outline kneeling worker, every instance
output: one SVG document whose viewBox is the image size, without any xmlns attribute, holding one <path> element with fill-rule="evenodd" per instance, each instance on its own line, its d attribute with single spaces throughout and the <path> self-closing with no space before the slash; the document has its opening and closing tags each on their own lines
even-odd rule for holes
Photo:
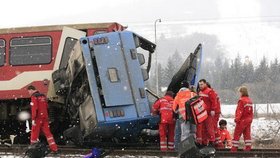
<svg viewBox="0 0 280 158">
<path fill-rule="evenodd" d="M 227 121 L 223 119 L 219 121 L 219 129 L 221 140 L 224 145 L 225 148 L 231 148 L 232 146 L 231 139 L 232 141 L 229 131 L 227 129 Z"/>
</svg>

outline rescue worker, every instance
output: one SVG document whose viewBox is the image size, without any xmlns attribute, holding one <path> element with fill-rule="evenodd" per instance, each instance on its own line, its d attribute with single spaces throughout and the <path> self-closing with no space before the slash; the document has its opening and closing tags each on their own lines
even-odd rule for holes
<svg viewBox="0 0 280 158">
<path fill-rule="evenodd" d="M 243 134 L 245 145 L 244 151 L 250 151 L 251 149 L 252 142 L 251 137 L 251 124 L 253 120 L 253 111 L 252 102 L 249 96 L 247 88 L 245 86 L 241 86 L 239 89 L 240 95 L 240 99 L 239 99 L 235 115 L 235 120 L 236 125 L 232 142 L 232 146 L 231 150 L 232 152 L 236 152 L 238 148 L 239 144 L 239 140 L 242 134 Z"/>
<path fill-rule="evenodd" d="M 190 123 L 187 119 L 187 117 L 185 105 L 186 102 L 197 94 L 191 91 L 190 91 L 188 82 L 184 80 L 184 81 L 181 82 L 181 88 L 177 94 L 174 100 L 173 106 L 173 110 L 175 113 L 178 109 L 179 120 L 179 124 L 181 128 L 181 141 L 185 140 L 185 139 L 191 135 L 195 136 L 196 128 L 196 126 L 195 125 Z"/>
<path fill-rule="evenodd" d="M 230 148 L 232 147 L 231 138 L 229 131 L 227 129 L 227 121 L 223 119 L 219 121 L 219 128 L 221 140 L 224 146 L 222 147 L 226 148 Z"/>
<path fill-rule="evenodd" d="M 153 106 L 153 110 L 152 111 L 153 115 L 160 115 L 159 131 L 160 137 L 160 147 L 161 151 L 174 150 L 174 136 L 175 120 L 173 114 L 172 106 L 173 104 L 173 99 L 174 93 L 171 91 L 167 91 L 164 97 L 161 98 L 156 101 Z"/>
<path fill-rule="evenodd" d="M 217 111 L 217 97 L 213 90 L 207 86 L 207 83 L 205 79 L 201 79 L 199 82 L 199 94 L 206 105 L 206 108 L 208 116 L 206 120 L 202 123 L 197 125 L 197 142 L 198 146 L 206 146 L 208 145 L 214 147 L 215 139 L 215 132 L 214 125 L 215 123 L 214 119 L 215 115 L 215 111 Z"/>
<path fill-rule="evenodd" d="M 30 101 L 31 109 L 32 127 L 30 140 L 31 144 L 33 144 L 39 141 L 38 139 L 41 129 L 44 134 L 45 135 L 51 151 L 55 153 L 58 151 L 58 148 L 53 137 L 52 133 L 50 132 L 48 116 L 48 105 L 46 96 L 43 94 L 39 93 L 33 85 L 29 85 L 27 89 L 31 97 L 31 103 Z"/>
<path fill-rule="evenodd" d="M 174 140 L 175 138 L 174 142 L 175 140 L 174 145 L 175 149 L 177 152 L 179 147 L 179 143 L 181 140 L 181 124 L 179 119 L 178 118 L 178 110 L 176 110 L 175 115 L 176 122 L 175 127 L 175 136 Z M 190 86 L 190 91 L 195 93 L 196 91 L 194 86 Z"/>
<path fill-rule="evenodd" d="M 215 96 L 216 96 L 217 100 L 217 105 L 216 103 L 217 107 L 215 110 L 214 123 L 215 139 L 215 147 L 218 148 L 224 148 L 224 145 L 222 143 L 220 134 L 220 130 L 218 128 L 218 124 L 221 113 L 221 110 L 220 99 L 217 93 L 211 86 L 209 82 L 205 83 L 207 84 L 207 87 L 212 89 Z"/>
</svg>

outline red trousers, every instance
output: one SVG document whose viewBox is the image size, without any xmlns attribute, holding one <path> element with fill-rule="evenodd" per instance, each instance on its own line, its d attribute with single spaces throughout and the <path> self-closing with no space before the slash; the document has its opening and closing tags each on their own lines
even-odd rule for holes
<svg viewBox="0 0 280 158">
<path fill-rule="evenodd" d="M 160 147 L 161 151 L 167 151 L 167 149 L 172 150 L 174 150 L 174 138 L 175 122 L 174 124 L 160 123 L 159 126 L 160 143 Z"/>
<path fill-rule="evenodd" d="M 214 122 L 214 117 L 213 117 L 209 115 L 208 115 L 207 119 L 203 122 L 202 123 L 197 125 L 197 130 L 196 135 L 197 143 L 205 145 L 209 144 L 207 143 L 209 142 L 214 143 L 215 141 L 215 135 L 214 124 L 215 120 Z"/>
<path fill-rule="evenodd" d="M 219 148 L 224 148 L 224 146 L 221 140 L 220 131 L 218 127 L 219 117 L 220 119 L 220 113 L 216 113 L 218 114 L 215 114 L 214 119 L 214 124 L 215 138 L 215 146 Z"/>
<path fill-rule="evenodd" d="M 197 128 L 196 131 L 196 142 L 201 145 L 202 145 L 202 124 L 197 124 L 196 127 Z"/>
<path fill-rule="evenodd" d="M 52 133 L 50 131 L 48 119 L 37 118 L 36 120 L 35 118 L 35 125 L 32 125 L 31 136 L 30 140 L 31 144 L 38 142 L 38 138 L 41 131 L 43 132 L 46 137 L 48 143 L 51 150 L 53 151 L 57 151 L 58 149 L 58 148 L 54 140 Z"/>
<path fill-rule="evenodd" d="M 245 145 L 244 151 L 245 150 L 249 150 L 247 151 L 251 150 L 252 141 L 251 138 L 251 127 L 252 119 L 246 119 L 242 120 L 237 123 L 236 124 L 235 130 L 234 132 L 234 136 L 232 142 L 232 151 L 236 151 L 239 145 L 239 140 L 242 134 L 243 134 Z"/>
</svg>

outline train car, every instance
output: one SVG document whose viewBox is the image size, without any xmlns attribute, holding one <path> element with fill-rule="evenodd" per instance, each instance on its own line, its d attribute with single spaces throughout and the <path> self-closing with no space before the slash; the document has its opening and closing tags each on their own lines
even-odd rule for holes
<svg viewBox="0 0 280 158">
<path fill-rule="evenodd" d="M 16 116 L 19 111 L 29 108 L 28 100 L 29 96 L 26 90 L 26 87 L 31 84 L 37 87 L 38 90 L 48 96 L 52 103 L 63 103 L 64 101 L 55 94 L 53 90 L 53 83 L 51 77 L 52 72 L 58 69 L 65 67 L 69 59 L 70 53 L 73 48 L 76 41 L 82 37 L 109 32 L 120 31 L 126 28 L 117 23 L 93 23 L 91 24 L 59 25 L 53 26 L 42 26 L 18 28 L 0 29 L 0 115 L 0 123 L 1 127 L 6 133 L 19 134 L 21 133 L 17 129 L 18 124 L 14 122 Z M 51 120 L 54 121 L 56 116 L 59 112 L 50 112 Z M 57 106 L 60 104 L 54 104 Z"/>
</svg>

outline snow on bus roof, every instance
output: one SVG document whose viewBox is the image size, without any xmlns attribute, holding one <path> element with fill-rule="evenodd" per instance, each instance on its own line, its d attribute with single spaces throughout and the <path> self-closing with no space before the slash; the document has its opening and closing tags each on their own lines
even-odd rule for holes
<svg viewBox="0 0 280 158">
<path fill-rule="evenodd" d="M 91 28 L 93 29 L 96 28 L 107 28 L 115 24 L 116 25 L 121 25 L 115 22 L 110 22 L 112 23 L 95 23 L 77 24 L 72 24 L 58 25 L 40 26 L 23 27 L 7 28 L 0 29 L 0 34 L 16 33 L 33 32 L 50 31 L 58 30 L 62 30 L 64 26 L 69 27 L 76 29 L 81 29 L 79 30 Z"/>
</svg>

